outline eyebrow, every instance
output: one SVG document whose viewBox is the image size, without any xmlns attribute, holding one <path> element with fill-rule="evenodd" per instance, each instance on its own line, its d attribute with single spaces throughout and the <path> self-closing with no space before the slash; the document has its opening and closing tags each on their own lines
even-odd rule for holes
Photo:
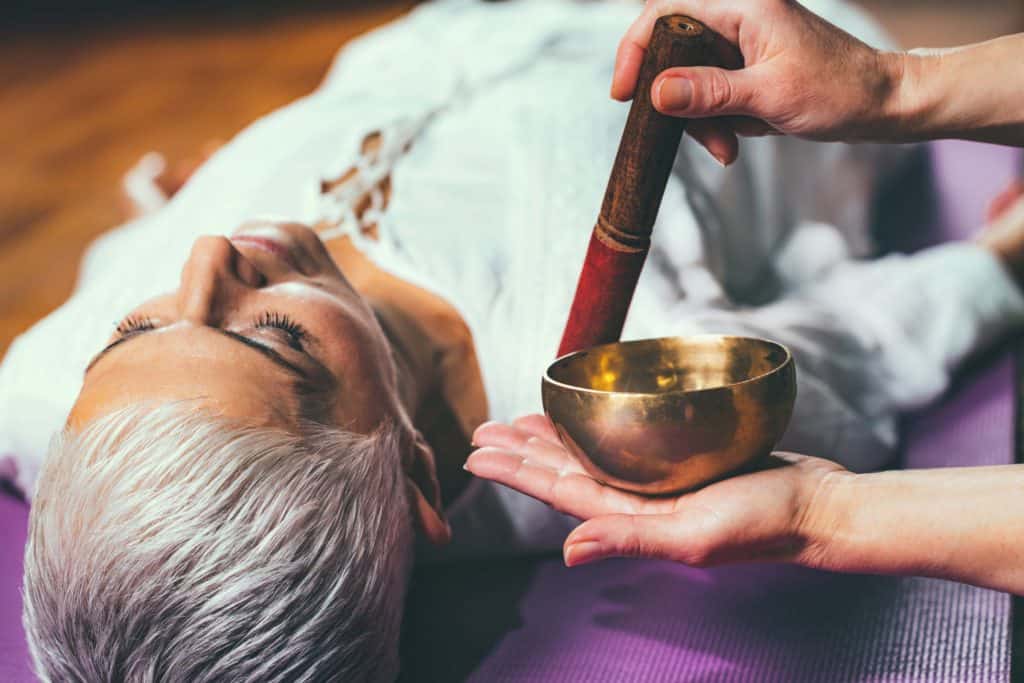
<svg viewBox="0 0 1024 683">
<path fill-rule="evenodd" d="M 256 351 L 285 370 L 306 380 L 308 375 L 303 369 L 289 361 L 275 350 L 238 333 L 218 328 L 212 327 L 214 331 L 234 341 L 242 344 Z M 99 352 L 89 363 L 85 371 L 87 373 L 102 359 L 116 348 L 132 340 L 155 330 L 147 330 L 134 333 L 116 340 Z"/>
</svg>

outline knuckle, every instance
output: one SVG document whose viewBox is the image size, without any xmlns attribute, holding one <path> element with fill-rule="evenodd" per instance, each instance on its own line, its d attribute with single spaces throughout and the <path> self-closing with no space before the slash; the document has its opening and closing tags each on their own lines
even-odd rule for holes
<svg viewBox="0 0 1024 683">
<path fill-rule="evenodd" d="M 519 456 L 512 472 L 512 481 L 520 481 L 527 472 L 527 468 L 529 464 L 527 459 Z"/>
<path fill-rule="evenodd" d="M 642 557 L 643 544 L 635 534 L 631 533 L 623 539 L 623 541 L 620 550 L 622 556 L 630 558 L 638 558 Z"/>
<path fill-rule="evenodd" d="M 731 82 L 724 74 L 718 71 L 712 71 L 713 76 L 708 81 L 708 86 L 706 94 L 708 108 L 714 110 L 724 109 L 733 103 L 734 97 L 734 93 Z"/>
<path fill-rule="evenodd" d="M 687 12 L 687 3 L 679 0 L 656 0 L 648 3 L 648 9 L 654 17 L 662 17 Z"/>
<path fill-rule="evenodd" d="M 561 471 L 557 472 L 550 489 L 551 497 L 551 506 L 557 511 L 563 513 L 567 512 L 569 496 L 568 497 L 566 487 L 570 480 L 566 473 Z"/>
<path fill-rule="evenodd" d="M 658 0 L 654 3 L 653 12 L 658 16 L 664 16 L 673 13 L 676 9 L 677 3 L 672 0 Z"/>
<path fill-rule="evenodd" d="M 710 546 L 705 543 L 697 543 L 688 548 L 683 561 L 687 564 L 694 567 L 706 567 L 710 566 L 712 557 L 712 550 Z"/>
<path fill-rule="evenodd" d="M 638 528 L 636 517 L 631 517 L 630 522 L 629 529 L 624 537 L 622 552 L 624 556 L 633 558 L 648 557 L 655 557 L 658 549 L 646 541 L 643 535 Z"/>
</svg>

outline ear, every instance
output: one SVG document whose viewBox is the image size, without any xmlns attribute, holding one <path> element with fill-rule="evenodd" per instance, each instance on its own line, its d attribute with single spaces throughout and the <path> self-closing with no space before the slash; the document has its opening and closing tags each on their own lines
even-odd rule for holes
<svg viewBox="0 0 1024 683">
<path fill-rule="evenodd" d="M 438 545 L 445 545 L 451 541 L 451 531 L 441 512 L 430 503 L 418 486 L 411 478 L 407 478 L 410 509 L 417 530 L 431 543 Z"/>
<path fill-rule="evenodd" d="M 417 432 L 415 438 L 412 461 L 406 471 L 407 485 L 411 513 L 418 529 L 430 542 L 439 545 L 447 544 L 451 539 L 451 531 L 444 516 L 439 484 L 432 450 L 423 437 Z"/>
</svg>

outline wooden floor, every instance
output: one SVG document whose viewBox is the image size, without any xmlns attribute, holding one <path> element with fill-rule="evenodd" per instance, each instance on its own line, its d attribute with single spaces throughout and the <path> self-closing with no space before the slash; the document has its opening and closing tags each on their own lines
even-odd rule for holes
<svg viewBox="0 0 1024 683">
<path fill-rule="evenodd" d="M 266 8 L 243 17 L 239 11 L 172 21 L 163 15 L 77 29 L 33 29 L 0 41 L 0 356 L 15 336 L 62 302 L 72 289 L 79 257 L 90 240 L 119 221 L 118 183 L 123 172 L 148 150 L 160 150 L 173 159 L 193 155 L 205 140 L 227 138 L 258 117 L 314 89 L 338 47 L 348 39 L 401 14 L 414 2 L 378 0 L 371 3 L 334 2 L 335 8 L 288 15 Z"/>
<path fill-rule="evenodd" d="M 112 21 L 95 19 L 69 27 L 21 29 L 0 33 L 0 355 L 15 336 L 67 298 L 82 250 L 95 236 L 118 222 L 118 180 L 145 151 L 160 150 L 173 159 L 191 156 L 206 140 L 228 138 L 250 121 L 315 88 L 340 43 L 403 12 L 414 4 L 414 0 L 376 0 L 369 2 L 334 0 L 295 13 L 273 8 L 301 3 L 235 3 L 235 9 L 210 14 L 195 8 L 175 19 L 166 14 Z M 970 4 L 907 2 L 870 0 L 867 5 L 910 45 L 967 42 L 1019 27 L 1021 1 L 979 0 Z"/>
</svg>

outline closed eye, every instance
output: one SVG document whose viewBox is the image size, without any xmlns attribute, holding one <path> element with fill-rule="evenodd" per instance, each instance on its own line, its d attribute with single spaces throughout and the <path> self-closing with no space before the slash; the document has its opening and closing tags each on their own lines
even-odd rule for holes
<svg viewBox="0 0 1024 683">
<path fill-rule="evenodd" d="M 267 358 L 290 372 L 304 378 L 308 377 L 307 371 L 288 360 L 270 346 L 233 331 L 212 327 L 212 330 L 246 346 L 260 353 Z M 157 329 L 155 324 L 127 326 L 122 331 L 119 326 L 119 337 L 107 346 L 93 358 L 86 369 L 86 374 L 104 357 L 117 347 L 127 342 L 140 337 L 150 331 Z M 311 355 L 303 353 L 306 357 L 313 359 Z"/>
<path fill-rule="evenodd" d="M 152 330 L 156 328 L 156 323 L 148 317 L 129 316 L 116 325 L 116 333 L 119 338 L 124 338 L 137 333 Z"/>
<path fill-rule="evenodd" d="M 304 327 L 285 314 L 267 311 L 259 315 L 253 323 L 253 327 L 257 330 L 268 329 L 278 330 L 283 334 L 288 345 L 297 350 L 303 350 L 303 341 L 309 336 Z"/>
</svg>

